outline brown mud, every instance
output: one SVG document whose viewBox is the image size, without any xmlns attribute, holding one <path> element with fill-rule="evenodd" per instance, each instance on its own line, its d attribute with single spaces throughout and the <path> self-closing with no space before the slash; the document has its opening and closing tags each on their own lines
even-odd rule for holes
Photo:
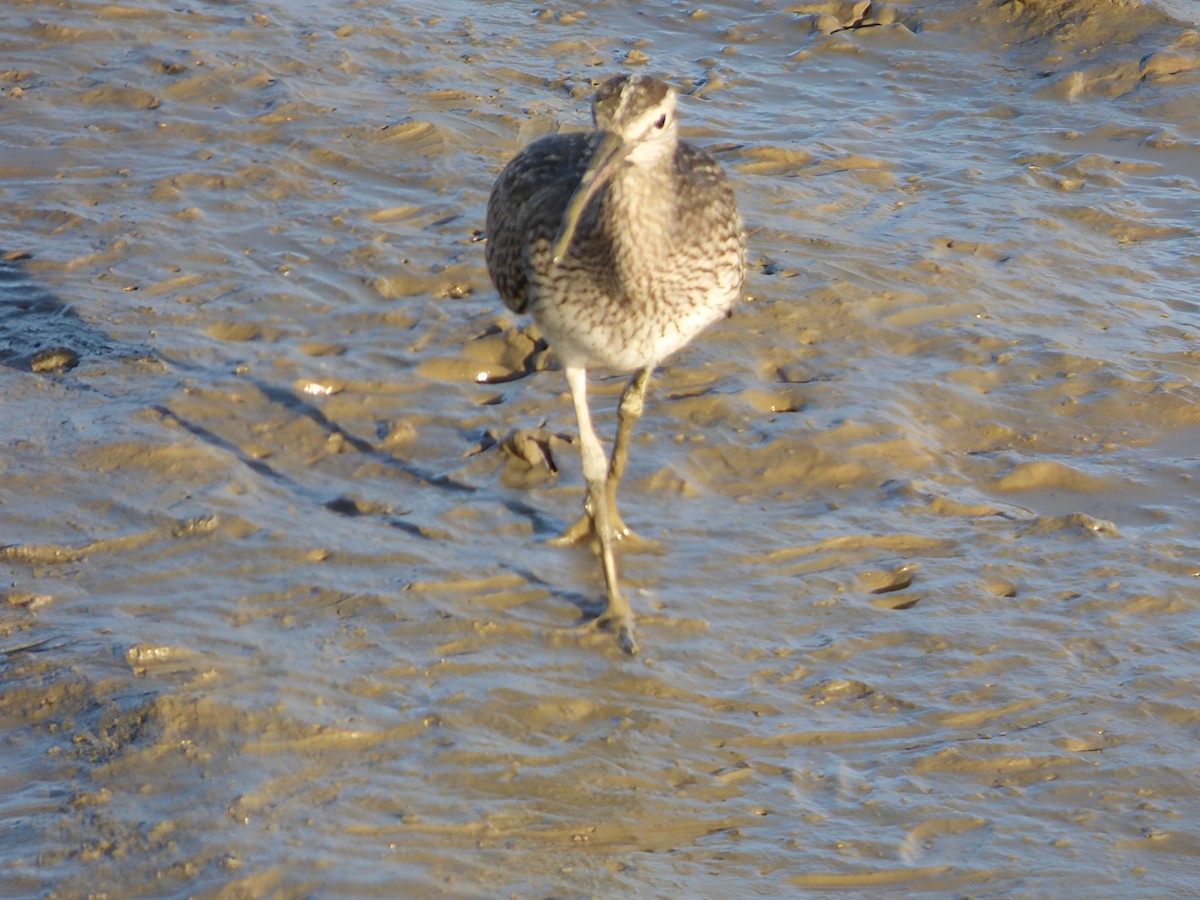
<svg viewBox="0 0 1200 900">
<path fill-rule="evenodd" d="M 574 4 L 195 4 L 185 8 L 25 0 L 0 13 L 0 752 L 0 896 L 711 896 L 920 892 L 1020 896 L 1185 894 L 1200 885 L 1200 652 L 1200 241 L 1200 38 L 1184 4 L 1093 0 L 860 3 Z M 736 184 L 752 247 L 747 302 L 657 373 L 634 443 L 620 511 L 658 551 L 621 556 L 644 647 L 638 660 L 573 627 L 601 606 L 598 566 L 587 552 L 546 545 L 577 513 L 583 495 L 567 385 L 534 328 L 503 310 L 483 268 L 483 205 L 499 167 L 534 136 L 584 125 L 594 81 L 626 68 L 667 76 L 680 90 L 683 134 L 718 155 Z M 621 378 L 595 382 L 599 427 L 611 431 Z"/>
</svg>

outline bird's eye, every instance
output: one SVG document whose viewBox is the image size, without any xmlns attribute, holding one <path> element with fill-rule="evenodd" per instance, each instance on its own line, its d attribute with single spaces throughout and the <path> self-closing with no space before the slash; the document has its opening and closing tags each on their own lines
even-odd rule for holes
<svg viewBox="0 0 1200 900">
<path fill-rule="evenodd" d="M 660 129 L 664 128 L 668 117 L 664 114 L 657 119 L 654 124 L 657 129 Z"/>
</svg>

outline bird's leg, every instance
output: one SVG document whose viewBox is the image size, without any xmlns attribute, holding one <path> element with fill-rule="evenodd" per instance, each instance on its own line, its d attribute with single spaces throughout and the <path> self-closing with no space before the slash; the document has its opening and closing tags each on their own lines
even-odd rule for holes
<svg viewBox="0 0 1200 900">
<path fill-rule="evenodd" d="M 652 369 L 648 366 L 637 371 L 624 390 L 620 401 L 618 413 L 618 428 L 609 469 L 608 482 L 608 494 L 614 529 L 626 536 L 632 533 L 624 524 L 617 513 L 616 494 L 618 485 L 624 473 L 628 459 L 630 438 L 634 425 L 643 412 L 644 398 Z"/>
<path fill-rule="evenodd" d="M 626 467 L 632 430 L 643 410 L 645 394 L 652 370 L 648 367 L 637 371 L 623 391 L 618 410 L 618 427 L 607 478 L 606 496 L 608 504 L 608 520 L 614 537 L 632 548 L 648 549 L 654 546 L 653 542 L 640 537 L 623 522 L 617 507 L 617 489 Z M 590 496 L 585 503 L 585 513 L 551 543 L 559 546 L 572 546 L 594 539 L 599 525 Z"/>
<path fill-rule="evenodd" d="M 637 653 L 632 610 L 627 601 L 620 592 L 613 548 L 614 539 L 609 516 L 611 508 L 608 499 L 608 481 L 609 471 L 602 446 L 592 426 L 587 398 L 586 371 L 580 367 L 567 367 L 566 374 L 577 416 L 580 434 L 582 465 L 587 487 L 588 504 L 594 518 L 600 547 L 599 551 L 607 593 L 607 610 L 596 621 L 599 626 L 614 624 L 622 648 L 631 655 Z"/>
</svg>

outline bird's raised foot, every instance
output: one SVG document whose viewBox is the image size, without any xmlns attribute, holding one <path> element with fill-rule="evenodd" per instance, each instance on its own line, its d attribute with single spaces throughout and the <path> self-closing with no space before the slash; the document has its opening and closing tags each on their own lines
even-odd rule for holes
<svg viewBox="0 0 1200 900">
<path fill-rule="evenodd" d="M 590 513 L 586 512 L 559 535 L 549 540 L 549 544 L 556 547 L 565 547 L 590 546 L 594 552 L 598 552 L 599 542 L 594 520 Z M 623 550 L 635 553 L 653 553 L 660 551 L 660 544 L 656 541 L 642 537 L 626 525 L 614 509 L 610 514 L 613 542 Z"/>
<path fill-rule="evenodd" d="M 632 616 L 626 615 L 614 615 L 604 614 L 591 621 L 590 626 L 596 629 L 607 629 L 615 631 L 619 645 L 624 652 L 631 656 L 637 655 L 639 651 L 635 635 L 635 631 Z"/>
<path fill-rule="evenodd" d="M 598 645 L 607 638 L 601 633 L 607 631 L 615 631 L 618 644 L 623 652 L 630 656 L 636 656 L 639 652 L 632 618 L 603 615 L 570 626 L 551 628 L 545 633 L 590 646 L 594 644 Z"/>
</svg>

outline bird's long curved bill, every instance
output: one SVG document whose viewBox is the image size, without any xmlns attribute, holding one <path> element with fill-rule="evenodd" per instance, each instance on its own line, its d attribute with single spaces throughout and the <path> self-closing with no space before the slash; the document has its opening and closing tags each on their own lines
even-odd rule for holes
<svg viewBox="0 0 1200 900">
<path fill-rule="evenodd" d="M 596 192 L 608 181 L 619 166 L 623 164 L 625 157 L 623 140 L 618 134 L 608 133 L 595 152 L 571 199 L 563 216 L 552 250 L 554 264 L 561 262 L 570 246 L 584 211 Z"/>
</svg>

